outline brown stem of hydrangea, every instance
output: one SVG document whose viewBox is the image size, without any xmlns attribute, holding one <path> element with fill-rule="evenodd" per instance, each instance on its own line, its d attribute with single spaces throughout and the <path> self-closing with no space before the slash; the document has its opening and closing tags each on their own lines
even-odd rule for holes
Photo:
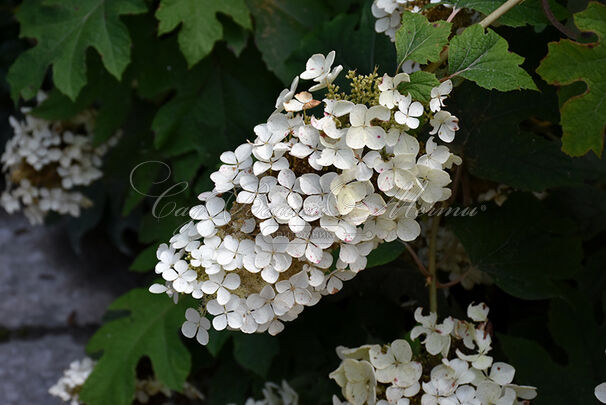
<svg viewBox="0 0 606 405">
<path fill-rule="evenodd" d="M 429 280 L 430 276 L 429 272 L 420 259 L 414 250 L 414 249 L 411 248 L 409 244 L 405 242 L 404 244 L 406 248 L 415 262 L 420 272 Z"/>
</svg>

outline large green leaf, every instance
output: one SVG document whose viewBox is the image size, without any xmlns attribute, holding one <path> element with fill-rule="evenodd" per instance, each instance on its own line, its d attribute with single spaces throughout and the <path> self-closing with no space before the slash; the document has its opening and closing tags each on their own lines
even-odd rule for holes
<svg viewBox="0 0 606 405">
<path fill-rule="evenodd" d="M 7 79 L 11 86 L 11 96 L 16 101 L 21 96 L 27 99 L 34 97 L 40 87 L 48 66 L 53 65 L 53 77 L 55 85 L 59 90 L 74 100 L 86 82 L 86 52 L 89 47 L 95 48 L 101 57 L 105 67 L 113 76 L 119 80 L 130 60 L 131 41 L 127 29 L 120 20 L 121 15 L 142 13 L 146 11 L 144 0 L 28 0 L 23 3 L 16 14 L 21 24 L 21 37 L 33 38 L 37 40 L 36 46 L 21 54 L 9 70 Z"/>
<path fill-rule="evenodd" d="M 495 89 L 501 91 L 507 91 L 523 89 L 537 89 L 530 75 L 519 66 L 524 60 L 521 56 L 509 51 L 507 41 L 490 29 L 485 30 L 478 24 L 469 27 L 461 34 L 456 36 L 451 40 L 448 58 L 449 72 L 451 76 L 460 76 L 473 81 L 480 86 L 490 90 Z"/>
<path fill-rule="evenodd" d="M 32 115 L 49 120 L 67 120 L 83 110 L 94 105 L 96 109 L 96 116 L 93 143 L 100 144 L 112 137 L 122 125 L 130 110 L 131 104 L 131 91 L 129 82 L 119 82 L 104 69 L 99 58 L 89 58 L 87 77 L 87 84 L 74 101 L 56 89 L 52 90 L 44 101 L 32 111 Z"/>
<path fill-rule="evenodd" d="M 586 10 L 574 16 L 575 23 L 581 30 L 595 32 L 598 37 L 598 42 L 583 44 L 566 39 L 549 44 L 549 52 L 547 56 L 542 62 L 537 71 L 548 83 L 560 86 L 583 80 L 588 85 L 586 90 L 583 94 L 569 98 L 561 108 L 561 123 L 563 131 L 562 148 L 565 152 L 573 156 L 580 156 L 591 150 L 600 157 L 603 149 L 603 140 L 606 123 L 606 46 L 603 42 L 606 38 L 606 6 L 596 2 L 591 2 Z"/>
<path fill-rule="evenodd" d="M 299 47 L 287 61 L 287 66 L 291 73 L 291 78 L 300 73 L 304 68 L 306 62 L 311 55 L 317 53 L 326 54 L 332 50 L 336 51 L 335 65 L 339 64 L 343 66 L 345 70 L 355 70 L 362 74 L 372 73 L 377 66 L 380 71 L 393 72 L 396 67 L 396 59 L 393 45 L 385 35 L 376 33 L 374 29 L 374 18 L 368 9 L 362 9 L 362 16 L 351 14 L 341 14 L 317 27 L 303 38 Z"/>
<path fill-rule="evenodd" d="M 210 53 L 216 41 L 223 39 L 223 29 L 221 24 L 217 19 L 216 14 L 221 13 L 231 16 L 235 22 L 247 29 L 253 29 L 249 13 L 244 0 L 224 0 L 220 1 L 210 0 L 162 0 L 155 15 L 159 21 L 158 35 L 160 35 L 173 31 L 178 25 L 182 24 L 178 38 L 180 48 L 191 67 Z"/>
<path fill-rule="evenodd" d="M 433 62 L 438 60 L 443 47 L 447 44 L 451 29 L 451 23 L 442 21 L 429 22 L 426 17 L 421 14 L 405 11 L 402 16 L 402 26 L 396 33 L 396 46 L 398 63 L 400 64 L 406 60 L 412 60 L 424 64 L 428 62 Z"/>
<path fill-rule="evenodd" d="M 285 84 L 289 84 L 293 80 L 293 69 L 287 67 L 285 62 L 288 58 L 299 45 L 303 37 L 326 20 L 330 13 L 329 5 L 323 0 L 289 1 L 291 0 L 246 0 L 255 21 L 255 41 L 262 54 L 268 69 L 275 73 Z M 304 66 L 298 68 L 294 74 L 297 74 L 303 70 Z"/>
<path fill-rule="evenodd" d="M 166 156 L 175 156 L 194 150 L 199 151 L 201 163 L 214 164 L 219 153 L 232 148 L 254 135 L 252 130 L 255 125 L 264 121 L 273 110 L 279 87 L 272 75 L 265 71 L 262 64 L 254 50 L 246 49 L 237 60 L 231 53 L 224 51 L 198 65 L 177 82 L 177 94 L 159 109 L 153 121 L 152 128 L 155 133 L 155 144 Z"/>
<path fill-rule="evenodd" d="M 181 391 L 191 366 L 190 354 L 180 339 L 179 328 L 184 319 L 184 312 L 186 305 L 182 302 L 177 306 L 165 295 L 154 295 L 143 289 L 135 289 L 119 298 L 109 306 L 109 311 L 129 311 L 129 315 L 109 322 L 102 326 L 89 342 L 86 349 L 90 353 L 104 353 L 82 389 L 79 397 L 88 405 L 126 405 L 132 403 L 135 390 L 136 367 L 141 357 L 148 356 L 152 362 L 153 370 L 157 378 L 173 390 Z"/>
<path fill-rule="evenodd" d="M 576 273 L 580 268 L 583 253 L 580 239 L 575 233 L 575 226 L 571 221 L 561 217 L 531 196 L 526 194 L 513 194 L 501 208 L 494 205 L 488 205 L 486 210 L 474 216 L 460 217 L 453 217 L 448 220 L 475 267 L 491 275 L 499 287 L 514 296 L 527 299 L 540 299 L 560 295 L 561 291 L 555 280 L 567 278 Z"/>
<path fill-rule="evenodd" d="M 606 178 L 606 166 L 594 156 L 588 156 L 581 158 L 571 158 L 562 152 L 560 139 L 553 139 L 531 133 L 528 126 L 521 127 L 522 121 L 529 121 L 534 118 L 543 123 L 558 119 L 552 108 L 557 102 L 555 95 L 550 91 L 536 92 L 529 91 L 502 93 L 484 90 L 468 83 L 457 88 L 448 109 L 459 118 L 461 128 L 455 141 L 457 147 L 463 146 L 458 152 L 462 154 L 467 168 L 472 174 L 483 179 L 506 184 L 521 190 L 534 191 L 543 191 L 550 188 L 580 184 L 587 180 L 595 180 Z"/>
</svg>

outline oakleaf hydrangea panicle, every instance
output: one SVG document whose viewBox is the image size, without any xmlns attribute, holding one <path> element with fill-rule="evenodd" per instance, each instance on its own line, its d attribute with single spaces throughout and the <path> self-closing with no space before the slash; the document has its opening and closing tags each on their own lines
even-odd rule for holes
<svg viewBox="0 0 606 405">
<path fill-rule="evenodd" d="M 447 124 L 434 118 L 443 108 L 447 94 L 440 92 L 439 111 L 432 111 L 428 105 L 399 92 L 397 84 L 410 79 L 407 74 L 379 77 L 376 72 L 365 76 L 349 71 L 351 91 L 345 94 L 333 82 L 343 68 L 334 66 L 335 51 L 326 55 L 313 55 L 306 64 L 306 70 L 279 95 L 274 111 L 265 122 L 255 126 L 251 140 L 220 156 L 221 166 L 210 176 L 215 188 L 198 196 L 200 203 L 189 210 L 190 220 L 169 241 L 158 246 L 156 272 L 165 280 L 150 287 L 151 293 L 166 293 L 176 300 L 183 293 L 199 299 L 199 307 L 187 309 L 182 330 L 184 335 L 206 345 L 209 328 L 239 330 L 245 333 L 267 332 L 274 335 L 284 330 L 284 323 L 296 319 L 304 307 L 316 305 L 324 295 L 338 293 L 344 283 L 366 268 L 368 255 L 381 243 L 397 240 L 408 242 L 416 239 L 422 230 L 416 217 L 451 196 L 449 168 L 462 161 L 438 141 L 451 141 L 458 126 L 451 125 L 457 118 L 449 119 L 448 132 L 439 128 Z M 422 132 L 437 131 L 427 142 L 420 142 L 416 136 Z M 307 91 L 298 91 L 299 79 L 315 82 Z M 326 94 L 322 101 L 315 100 L 313 93 L 321 90 Z"/>
</svg>

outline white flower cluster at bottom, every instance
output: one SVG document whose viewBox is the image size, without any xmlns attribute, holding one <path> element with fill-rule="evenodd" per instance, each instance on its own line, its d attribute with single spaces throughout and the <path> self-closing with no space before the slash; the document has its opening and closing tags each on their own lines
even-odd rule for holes
<svg viewBox="0 0 606 405">
<path fill-rule="evenodd" d="M 79 393 L 87 379 L 94 369 L 97 362 L 87 357 L 85 359 L 73 361 L 56 384 L 49 388 L 49 393 L 53 396 L 57 397 L 64 402 L 68 402 L 72 405 L 83 405 L 79 397 Z M 160 394 L 167 398 L 172 397 L 173 393 L 168 387 L 154 377 L 143 379 L 137 379 L 135 389 L 135 403 L 147 404 L 154 397 Z M 183 387 L 182 395 L 189 399 L 203 399 L 204 397 L 194 386 L 186 382 Z"/>
<path fill-rule="evenodd" d="M 434 405 L 503 405 L 526 404 L 536 396 L 536 387 L 513 385 L 515 370 L 511 365 L 501 362 L 494 362 L 490 355 L 492 339 L 487 327 L 488 307 L 484 304 L 468 306 L 468 316 L 472 321 L 457 320 L 450 317 L 438 324 L 435 312 L 423 317 L 421 308 L 416 309 L 415 318 L 420 324 L 413 329 L 410 336 L 413 341 L 423 335 L 420 349 L 415 351 L 407 340 L 399 339 L 388 345 L 366 345 L 353 349 L 338 347 L 336 352 L 343 361 L 338 369 L 329 374 L 340 387 L 347 402 L 342 402 L 337 398 L 332 399 L 334 404 L 362 405 L 407 405 L 411 404 Z"/>
</svg>

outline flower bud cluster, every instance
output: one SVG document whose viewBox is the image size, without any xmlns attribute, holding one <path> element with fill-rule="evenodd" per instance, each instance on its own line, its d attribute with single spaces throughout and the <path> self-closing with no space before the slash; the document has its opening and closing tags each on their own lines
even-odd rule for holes
<svg viewBox="0 0 606 405">
<path fill-rule="evenodd" d="M 6 190 L 0 195 L 0 204 L 7 212 L 12 213 L 21 209 L 32 224 L 41 224 L 48 213 L 52 211 L 62 215 L 80 216 L 80 209 L 90 207 L 93 203 L 75 188 L 82 186 L 87 186 L 102 176 L 101 166 L 103 157 L 109 148 L 117 143 L 120 133 L 116 134 L 105 144 L 94 146 L 92 141 L 95 122 L 95 111 L 87 110 L 66 121 L 50 121 L 32 116 L 31 108 L 25 107 L 21 110 L 25 118 L 21 121 L 13 117 L 8 118 L 14 130 L 14 136 L 7 142 L 5 150 L 0 159 L 7 186 Z M 44 101 L 45 95 L 41 93 L 38 97 L 38 103 Z"/>
<path fill-rule="evenodd" d="M 408 340 L 399 339 L 387 345 L 366 345 L 356 348 L 337 347 L 337 352 L 343 363 L 329 375 L 342 389 L 346 403 L 334 397 L 333 404 L 352 405 L 407 405 L 411 404 L 434 405 L 504 405 L 525 404 L 536 397 L 536 387 L 513 385 L 515 369 L 507 363 L 494 362 L 490 354 L 492 342 L 487 316 L 489 309 L 485 304 L 469 305 L 467 312 L 470 321 L 446 318 L 440 324 L 435 313 L 424 316 L 420 307 L 415 312 L 415 319 L 420 323 L 412 329 L 410 336 L 413 343 L 422 336 L 421 344 L 414 350 Z"/>
<path fill-rule="evenodd" d="M 317 53 L 308 60 L 305 71 L 279 95 L 274 113 L 263 123 L 254 127 L 255 139 L 219 156 L 223 164 L 211 176 L 215 189 L 198 197 L 202 204 L 192 207 L 189 213 L 191 218 L 168 243 L 158 247 L 156 271 L 166 282 L 149 288 L 152 293 L 166 293 L 176 298 L 181 294 L 189 294 L 202 301 L 199 309 L 188 309 L 182 333 L 206 345 L 211 324 L 205 315 L 210 313 L 215 330 L 231 329 L 251 333 L 268 331 L 272 336 L 284 329 L 283 322 L 295 319 L 305 306 L 315 305 L 324 295 L 337 293 L 346 282 L 366 267 L 368 254 L 380 244 L 398 239 L 406 242 L 416 240 L 421 230 L 416 216 L 451 196 L 449 169 L 462 160 L 436 141 L 452 142 L 458 127 L 458 119 L 442 109 L 453 84 L 448 81 L 433 90 L 431 101 L 425 104 L 399 92 L 399 85 L 409 80 L 407 73 L 380 77 L 375 73 L 363 77 L 349 71 L 350 91 L 345 93 L 332 83 L 342 67 L 333 68 L 334 51 L 325 56 Z M 299 78 L 316 82 L 309 91 L 328 90 L 321 103 L 308 91 L 297 92 Z M 417 140 L 427 124 L 429 137 L 424 143 Z"/>
</svg>

